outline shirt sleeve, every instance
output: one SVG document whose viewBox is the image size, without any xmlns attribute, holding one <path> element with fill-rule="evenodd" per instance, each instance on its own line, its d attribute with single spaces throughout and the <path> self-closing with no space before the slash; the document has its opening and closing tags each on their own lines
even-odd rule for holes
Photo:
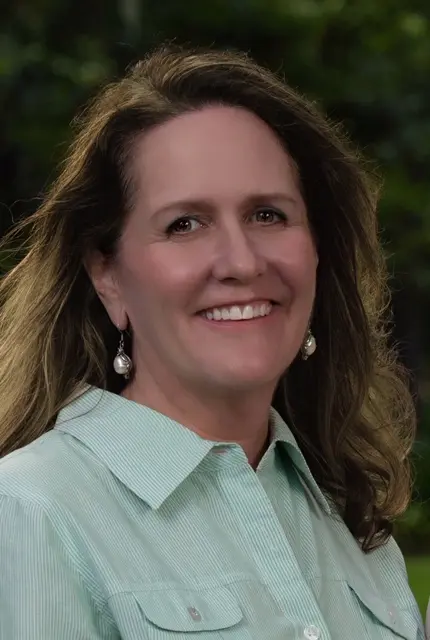
<svg viewBox="0 0 430 640">
<path fill-rule="evenodd" d="M 51 521 L 39 506 L 10 497 L 0 496 L 0 640 L 76 640 L 81 637 L 90 640 L 118 640 L 118 636 L 101 616 L 90 593 Z"/>
</svg>

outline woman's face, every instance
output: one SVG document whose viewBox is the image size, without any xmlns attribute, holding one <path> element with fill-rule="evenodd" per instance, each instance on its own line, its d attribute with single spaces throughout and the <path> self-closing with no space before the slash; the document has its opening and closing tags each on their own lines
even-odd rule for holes
<svg viewBox="0 0 430 640">
<path fill-rule="evenodd" d="M 133 208 L 123 231 L 116 259 L 93 270 L 93 279 L 113 322 L 124 329 L 129 319 L 133 332 L 133 354 L 136 376 L 152 376 L 168 388 L 170 379 L 187 388 L 203 387 L 213 393 L 255 390 L 275 384 L 297 354 L 305 336 L 315 295 L 317 256 L 297 175 L 290 158 L 271 129 L 253 114 L 240 108 L 213 106 L 180 116 L 153 129 L 139 140 L 135 148 L 133 172 L 138 189 Z"/>
</svg>

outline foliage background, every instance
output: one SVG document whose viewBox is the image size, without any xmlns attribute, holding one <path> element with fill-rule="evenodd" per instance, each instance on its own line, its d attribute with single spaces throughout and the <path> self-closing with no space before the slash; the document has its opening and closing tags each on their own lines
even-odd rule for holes
<svg viewBox="0 0 430 640">
<path fill-rule="evenodd" d="M 4 233 L 14 220 L 36 208 L 40 192 L 50 180 L 71 136 L 69 124 L 76 112 L 103 82 L 122 73 L 125 67 L 159 42 L 173 39 L 182 44 L 213 45 L 247 50 L 260 62 L 284 73 L 289 83 L 321 104 L 331 118 L 341 121 L 385 181 L 380 210 L 381 231 L 392 275 L 395 334 L 404 361 L 413 373 L 419 411 L 419 430 L 415 454 L 417 479 L 415 502 L 397 531 L 401 545 L 407 553 L 430 553 L 430 302 L 430 2 L 426 0 L 208 0 L 36 0 L 19 0 L 1 7 L 0 44 L 0 233 Z M 8 256 L 0 256 L 0 268 L 8 269 Z"/>
</svg>

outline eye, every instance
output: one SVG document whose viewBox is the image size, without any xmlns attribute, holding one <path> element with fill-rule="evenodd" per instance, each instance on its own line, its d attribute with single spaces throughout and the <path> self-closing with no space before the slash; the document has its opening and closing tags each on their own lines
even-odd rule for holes
<svg viewBox="0 0 430 640">
<path fill-rule="evenodd" d="M 202 226 L 200 222 L 195 218 L 188 216 L 184 216 L 177 219 L 172 223 L 168 227 L 166 232 L 168 236 L 177 235 L 183 235 L 197 230 Z"/>
<path fill-rule="evenodd" d="M 253 213 L 251 217 L 258 223 L 264 225 L 268 225 L 275 224 L 280 222 L 284 222 L 287 220 L 287 216 L 283 212 L 271 207 L 262 207 Z"/>
</svg>

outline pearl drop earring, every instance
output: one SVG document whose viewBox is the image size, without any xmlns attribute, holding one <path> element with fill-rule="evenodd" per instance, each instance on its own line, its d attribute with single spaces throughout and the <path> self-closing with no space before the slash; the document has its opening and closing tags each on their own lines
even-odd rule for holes
<svg viewBox="0 0 430 640">
<path fill-rule="evenodd" d="M 316 340 L 314 336 L 309 329 L 304 342 L 301 349 L 302 357 L 303 360 L 307 360 L 311 355 L 313 355 L 316 350 L 317 346 Z"/>
<path fill-rule="evenodd" d="M 113 362 L 113 367 L 116 373 L 120 375 L 123 375 L 125 379 L 129 379 L 130 375 L 133 365 L 131 358 L 125 353 L 124 348 L 124 338 L 123 333 L 120 329 L 120 339 L 117 354 Z"/>
</svg>

